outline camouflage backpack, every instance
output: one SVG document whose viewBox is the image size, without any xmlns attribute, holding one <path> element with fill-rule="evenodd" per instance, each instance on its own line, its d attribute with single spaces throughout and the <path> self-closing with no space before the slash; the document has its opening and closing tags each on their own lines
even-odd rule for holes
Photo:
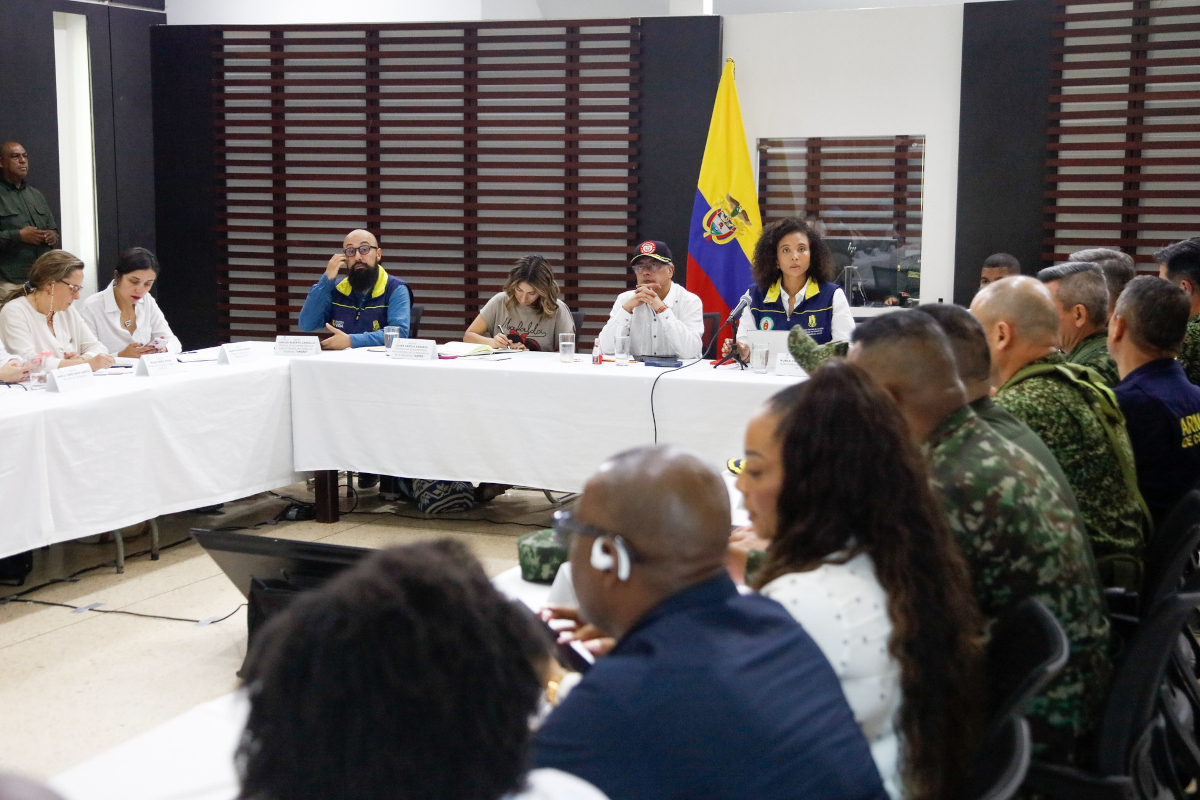
<svg viewBox="0 0 1200 800">
<path fill-rule="evenodd" d="M 1132 492 L 1145 519 L 1147 532 L 1153 530 L 1152 517 L 1138 487 L 1136 468 L 1131 449 L 1125 446 L 1119 433 L 1125 427 L 1125 419 L 1113 391 L 1105 384 L 1101 375 L 1093 368 L 1078 364 L 1041 362 L 1028 365 L 1017 372 L 1007 383 L 1014 384 L 1031 377 L 1055 373 L 1077 388 L 1095 413 L 1102 426 L 1119 463 L 1125 482 Z"/>
</svg>

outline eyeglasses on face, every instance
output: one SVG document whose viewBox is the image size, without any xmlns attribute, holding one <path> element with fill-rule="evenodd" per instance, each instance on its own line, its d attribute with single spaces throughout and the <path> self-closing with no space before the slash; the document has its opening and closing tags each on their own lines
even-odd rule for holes
<svg viewBox="0 0 1200 800">
<path fill-rule="evenodd" d="M 374 249 L 379 249 L 378 247 L 367 244 L 362 244 L 356 248 L 352 247 L 347 247 L 342 250 L 347 259 L 353 257 L 356 253 L 365 255 Z"/>
<path fill-rule="evenodd" d="M 83 287 L 80 285 L 71 284 L 65 280 L 60 280 L 59 282 L 66 286 L 72 294 L 79 294 Z"/>
<path fill-rule="evenodd" d="M 654 262 L 650 263 L 643 263 L 632 266 L 632 270 L 638 274 L 644 274 L 657 272 L 667 266 L 665 263 L 659 262 Z"/>
</svg>

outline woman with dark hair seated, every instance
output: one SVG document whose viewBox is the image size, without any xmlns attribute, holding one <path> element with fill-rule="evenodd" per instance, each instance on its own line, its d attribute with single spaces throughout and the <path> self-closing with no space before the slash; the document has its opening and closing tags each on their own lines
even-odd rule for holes
<svg viewBox="0 0 1200 800">
<path fill-rule="evenodd" d="M 839 676 L 846 698 L 865 734 L 889 795 L 907 800 L 946 800 L 955 797 L 975 741 L 982 700 L 981 668 L 983 624 L 972 593 L 967 567 L 949 532 L 945 518 L 929 488 L 923 463 L 893 402 L 858 369 L 841 362 L 829 362 L 807 381 L 776 394 L 749 424 L 746 434 L 746 459 L 737 483 L 756 531 L 770 542 L 764 563 L 749 581 L 763 594 L 780 602 L 816 641 Z"/>
<path fill-rule="evenodd" d="M 495 800 L 521 792 L 532 800 L 603 800 L 604 795 L 587 782 L 557 770 L 528 770 L 532 737 L 531 722 L 543 701 L 550 660 L 550 636 L 522 603 L 508 600 L 491 585 L 478 561 L 459 542 L 444 540 L 378 551 L 315 590 L 303 594 L 266 624 L 254 641 L 245 681 L 251 708 L 237 757 L 245 800 Z"/>
<path fill-rule="evenodd" d="M 560 293 L 550 265 L 542 256 L 534 254 L 519 259 L 509 274 L 502 291 L 493 296 L 483 307 L 464 335 L 465 342 L 519 350 L 558 351 L 558 334 L 574 332 L 574 324 L 568 308 L 559 297 Z"/>
<path fill-rule="evenodd" d="M 122 357 L 139 358 L 146 353 L 163 352 L 178 353 L 182 351 L 181 343 L 173 333 L 150 290 L 157 281 L 160 270 L 159 262 L 153 253 L 145 248 L 136 247 L 125 251 L 119 257 L 112 282 L 103 290 L 86 299 L 82 304 L 81 314 L 100 340 L 110 352 Z"/>
<path fill-rule="evenodd" d="M 783 218 L 765 226 L 755 248 L 752 264 L 753 284 L 743 296 L 750 301 L 739 319 L 737 345 L 743 358 L 749 358 L 750 351 L 747 334 L 754 330 L 787 332 L 798 325 L 819 344 L 848 339 L 856 324 L 843 290 L 835 283 L 836 269 L 832 254 L 816 228 L 797 218 Z M 729 354 L 733 345 L 727 341 L 722 352 L 723 357 Z"/>
</svg>

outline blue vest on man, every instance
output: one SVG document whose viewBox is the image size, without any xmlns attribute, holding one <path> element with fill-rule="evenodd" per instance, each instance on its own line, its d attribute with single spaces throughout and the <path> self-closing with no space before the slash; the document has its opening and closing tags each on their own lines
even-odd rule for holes
<svg viewBox="0 0 1200 800">
<path fill-rule="evenodd" d="M 367 333 L 380 330 L 388 325 L 388 305 L 393 292 L 398 290 L 408 291 L 404 281 L 389 275 L 380 265 L 376 282 L 368 296 L 360 296 L 357 306 L 352 300 L 349 279 L 344 277 L 336 286 L 332 295 L 332 316 L 330 324 L 347 334 Z"/>
<path fill-rule="evenodd" d="M 834 283 L 819 284 L 810 278 L 802 289 L 802 295 L 792 313 L 788 315 L 779 280 L 765 291 L 756 284 L 750 288 L 751 303 L 750 307 L 758 330 L 772 330 L 787 331 L 798 325 L 819 345 L 832 341 L 833 298 L 838 285 Z"/>
</svg>

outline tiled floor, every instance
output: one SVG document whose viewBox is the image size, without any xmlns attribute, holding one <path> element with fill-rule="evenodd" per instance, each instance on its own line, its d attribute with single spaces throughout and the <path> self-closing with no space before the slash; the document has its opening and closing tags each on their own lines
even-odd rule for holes
<svg viewBox="0 0 1200 800">
<path fill-rule="evenodd" d="M 71 582 L 52 583 L 28 594 L 26 598 L 78 606 L 102 602 L 101 608 L 194 619 L 216 618 L 238 610 L 222 622 L 206 625 L 13 602 L 0 606 L 0 761 L 0 769 L 45 779 L 239 685 L 235 673 L 246 653 L 245 600 L 201 548 L 186 537 L 189 528 L 251 525 L 275 517 L 288 503 L 265 493 L 227 505 L 216 515 L 180 514 L 159 519 L 164 550 L 157 563 L 144 554 L 129 558 L 123 576 L 102 563 L 114 557 L 113 545 L 71 543 L 35 554 L 35 571 L 20 589 L 0 588 L 0 598 L 94 566 Z M 549 524 L 552 506 L 540 492 L 513 490 L 472 512 L 428 520 L 408 506 L 382 503 L 372 491 L 364 497 L 359 511 L 330 526 L 309 522 L 283 522 L 258 528 L 255 533 L 285 538 L 378 548 L 445 536 L 461 539 L 475 552 L 490 576 L 516 565 L 516 537 Z M 148 549 L 147 536 L 126 543 L 128 554 Z M 306 490 L 303 483 L 280 492 L 301 498 Z"/>
</svg>

